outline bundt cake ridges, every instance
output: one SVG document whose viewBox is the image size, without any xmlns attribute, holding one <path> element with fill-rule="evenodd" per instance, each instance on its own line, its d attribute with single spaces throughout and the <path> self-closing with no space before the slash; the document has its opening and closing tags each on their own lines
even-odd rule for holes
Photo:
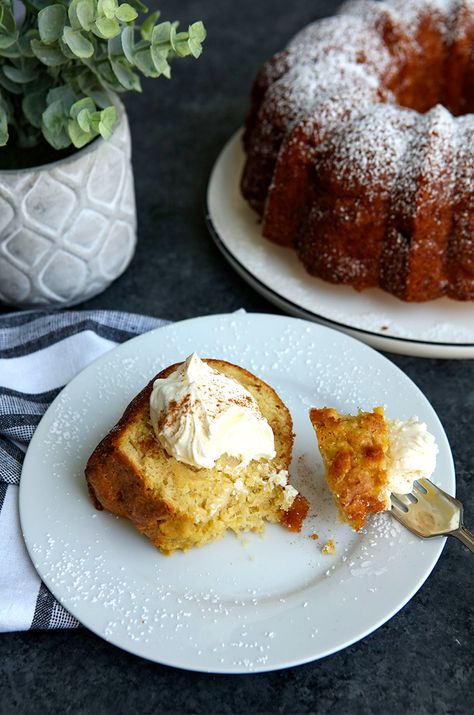
<svg viewBox="0 0 474 715">
<path fill-rule="evenodd" d="M 344 5 L 339 16 L 311 24 L 294 38 L 287 49 L 264 65 L 255 82 L 245 136 L 247 160 L 242 179 L 242 190 L 251 205 L 263 216 L 263 234 L 277 243 L 295 246 L 308 271 L 327 280 L 351 284 L 358 288 L 378 285 L 405 300 L 428 300 L 445 294 L 458 299 L 474 299 L 473 233 L 474 195 L 474 116 L 457 116 L 474 108 L 474 4 L 471 0 L 389 0 L 385 3 L 362 0 Z M 380 159 L 383 171 L 378 172 L 373 159 L 367 156 L 369 144 Z M 336 177 L 336 167 L 346 166 L 347 175 Z M 375 126 L 379 143 L 370 135 Z M 409 125 L 404 131 L 397 128 L 406 121 Z M 354 148 L 348 154 L 349 138 Z"/>
</svg>

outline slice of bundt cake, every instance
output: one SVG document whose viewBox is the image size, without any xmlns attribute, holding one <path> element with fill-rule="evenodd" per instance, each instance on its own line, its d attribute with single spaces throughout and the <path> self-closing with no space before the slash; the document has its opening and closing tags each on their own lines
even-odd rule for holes
<svg viewBox="0 0 474 715">
<path fill-rule="evenodd" d="M 384 418 L 383 409 L 378 407 L 372 413 L 362 412 L 356 416 L 342 415 L 332 408 L 314 409 L 310 410 L 310 418 L 316 433 L 319 447 L 326 469 L 326 480 L 342 516 L 356 531 L 364 526 L 367 516 L 371 513 L 377 513 L 387 508 L 387 471 L 388 429 Z"/>
<path fill-rule="evenodd" d="M 377 407 L 371 412 L 360 411 L 357 415 L 340 414 L 335 408 L 311 409 L 309 415 L 317 437 L 319 448 L 326 470 L 326 480 L 342 517 L 357 531 L 363 527 L 368 516 L 391 508 L 390 494 L 405 494 L 412 491 L 414 479 L 431 476 L 436 464 L 437 446 L 434 437 L 426 430 L 426 425 L 413 416 L 408 420 L 386 419 L 383 407 Z"/>
<path fill-rule="evenodd" d="M 308 509 L 308 503 L 288 482 L 288 468 L 291 460 L 293 440 L 291 415 L 283 402 L 269 385 L 242 368 L 220 360 L 203 361 L 210 372 L 223 376 L 240 387 L 240 397 L 230 396 L 230 412 L 222 409 L 221 394 L 216 401 L 206 392 L 208 385 L 204 384 L 196 394 L 194 382 L 183 399 L 169 399 L 165 410 L 161 414 L 154 400 L 150 415 L 150 401 L 155 389 L 185 366 L 188 362 L 170 366 L 153 379 L 128 406 L 119 422 L 99 444 L 89 459 L 85 471 L 90 495 L 96 507 L 127 518 L 165 554 L 205 544 L 220 538 L 227 530 L 262 532 L 265 521 L 279 523 L 292 531 L 299 531 Z M 235 445 L 246 431 L 244 412 L 249 407 L 257 421 L 265 424 L 271 436 L 271 451 L 266 450 L 266 456 L 243 462 L 239 451 L 246 452 L 246 445 Z M 215 440 L 220 440 L 232 454 L 214 452 Z M 168 452 L 173 443 L 180 454 L 180 460 Z M 216 432 L 213 419 L 219 416 Z M 232 407 L 240 408 L 232 414 Z M 209 466 L 200 466 L 203 461 Z"/>
<path fill-rule="evenodd" d="M 241 183 L 243 195 L 262 218 L 262 235 L 279 244 L 294 247 L 309 273 L 331 282 L 349 284 L 358 289 L 378 286 L 406 301 L 426 301 L 445 295 L 460 300 L 474 299 L 474 33 L 474 5 L 472 0 L 358 0 L 344 4 L 337 16 L 315 22 L 300 32 L 286 48 L 263 66 L 255 81 L 243 140 L 247 157 Z"/>
</svg>

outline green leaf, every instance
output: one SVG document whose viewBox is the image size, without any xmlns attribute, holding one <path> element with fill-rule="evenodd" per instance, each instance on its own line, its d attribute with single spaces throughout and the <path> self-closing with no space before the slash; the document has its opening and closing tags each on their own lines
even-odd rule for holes
<svg viewBox="0 0 474 715">
<path fill-rule="evenodd" d="M 200 21 L 189 26 L 188 31 L 189 38 L 188 43 L 189 48 L 193 56 L 197 59 L 201 55 L 202 51 L 202 43 L 206 37 L 206 31 L 203 23 Z"/>
<path fill-rule="evenodd" d="M 77 76 L 77 81 L 82 94 L 91 98 L 98 107 L 103 108 L 110 105 L 110 98 L 108 94 L 99 83 L 96 78 L 89 70 L 85 70 L 84 72 Z"/>
<path fill-rule="evenodd" d="M 135 63 L 137 68 L 147 77 L 159 77 L 159 71 L 158 71 L 152 55 L 152 47 L 141 50 L 135 53 Z"/>
<path fill-rule="evenodd" d="M 64 116 L 68 115 L 71 107 L 77 99 L 76 95 L 70 86 L 65 84 L 51 89 L 47 94 L 47 103 L 48 105 L 59 102 L 61 104 Z"/>
<path fill-rule="evenodd" d="M 76 120 L 80 128 L 85 132 L 90 132 L 90 113 L 89 109 L 83 108 L 78 114 Z"/>
<path fill-rule="evenodd" d="M 76 57 L 83 58 L 90 58 L 94 53 L 94 48 L 91 42 L 78 30 L 73 30 L 70 26 L 65 26 L 62 39 L 74 54 Z"/>
<path fill-rule="evenodd" d="M 46 99 L 44 90 L 26 94 L 22 101 L 22 109 L 28 121 L 36 128 L 40 128 L 41 126 L 42 115 L 46 107 Z"/>
<path fill-rule="evenodd" d="M 24 84 L 28 83 L 32 81 L 37 78 L 37 73 L 31 68 L 26 67 L 20 68 L 5 64 L 3 67 L 3 70 L 8 79 L 9 79 L 13 82 L 20 84 Z"/>
<path fill-rule="evenodd" d="M 3 2 L 0 6 L 0 49 L 4 50 L 11 47 L 18 39 L 19 35 L 13 14 L 9 8 Z"/>
<path fill-rule="evenodd" d="M 81 30 L 82 27 L 77 14 L 77 6 L 80 0 L 74 0 L 69 4 L 68 11 L 68 16 L 70 24 L 73 30 Z"/>
<path fill-rule="evenodd" d="M 117 119 L 117 112 L 115 106 L 111 105 L 105 109 L 101 113 L 101 120 L 108 126 L 112 129 Z"/>
<path fill-rule="evenodd" d="M 151 41 L 152 34 L 155 23 L 162 13 L 158 10 L 149 15 L 143 22 L 140 27 L 140 32 L 143 39 L 147 41 Z"/>
<path fill-rule="evenodd" d="M 31 43 L 33 39 L 38 40 L 39 36 L 39 32 L 33 29 L 21 34 L 18 41 L 18 46 L 22 56 L 29 58 L 34 58 L 34 53 L 31 47 Z"/>
<path fill-rule="evenodd" d="M 121 35 L 121 39 L 122 49 L 126 59 L 132 65 L 134 65 L 134 31 L 132 27 L 125 26 L 122 30 Z"/>
<path fill-rule="evenodd" d="M 16 41 L 11 45 L 4 48 L 0 48 L 0 55 L 5 58 L 13 59 L 17 59 L 21 57 L 21 53 L 18 42 Z"/>
<path fill-rule="evenodd" d="M 151 41 L 154 46 L 161 45 L 159 44 L 169 45 L 170 41 L 170 36 L 172 28 L 171 22 L 167 21 L 157 25 L 153 28 Z"/>
<path fill-rule="evenodd" d="M 15 44 L 18 38 L 18 33 L 12 35 L 2 34 L 0 32 L 0 50 L 6 49 L 11 47 L 11 46 Z"/>
<path fill-rule="evenodd" d="M 24 88 L 20 85 L 15 83 L 8 79 L 5 75 L 2 67 L 0 67 L 0 87 L 3 87 L 9 93 L 15 95 L 19 95 L 23 94 Z"/>
<path fill-rule="evenodd" d="M 5 4 L 7 3 L 3 2 L 0 6 L 0 31 L 1 31 L 7 34 L 13 34 L 16 30 L 16 25 L 14 16 L 9 7 Z"/>
<path fill-rule="evenodd" d="M 118 91 L 123 90 L 119 82 L 118 82 L 114 73 L 111 66 L 110 61 L 104 60 L 98 64 L 96 68 L 99 76 L 99 81 L 109 89 L 111 89 L 114 91 Z"/>
<path fill-rule="evenodd" d="M 151 54 L 154 65 L 159 75 L 163 75 L 170 80 L 171 74 L 171 68 L 167 60 L 168 50 L 156 47 L 152 45 L 151 50 Z"/>
<path fill-rule="evenodd" d="M 71 141 L 76 148 L 81 148 L 90 142 L 97 134 L 89 131 L 84 131 L 76 121 L 71 119 L 68 123 L 68 133 Z"/>
<path fill-rule="evenodd" d="M 120 33 L 120 26 L 115 18 L 98 17 L 95 22 L 95 27 L 98 31 L 99 36 L 105 39 L 112 38 Z"/>
<path fill-rule="evenodd" d="M 66 59 L 68 60 L 72 60 L 76 61 L 76 56 L 71 50 L 69 46 L 64 42 L 63 38 L 59 38 L 61 39 L 58 42 L 58 46 L 61 51 Z"/>
<path fill-rule="evenodd" d="M 177 23 L 172 23 L 171 25 L 169 41 L 172 49 L 174 51 L 176 50 L 175 45 L 175 40 L 177 32 L 176 33 Z"/>
<path fill-rule="evenodd" d="M 4 146 L 7 144 L 9 136 L 8 129 L 8 118 L 5 106 L 0 100 L 0 146 Z"/>
<path fill-rule="evenodd" d="M 31 43 L 32 50 L 35 56 L 44 64 L 51 67 L 59 66 L 67 61 L 66 58 L 58 45 L 46 45 L 39 40 L 32 40 Z"/>
<path fill-rule="evenodd" d="M 50 44 L 58 40 L 62 34 L 66 19 L 66 10 L 63 5 L 55 4 L 41 10 L 38 15 L 38 27 L 41 40 L 46 44 Z"/>
<path fill-rule="evenodd" d="M 113 133 L 113 128 L 117 118 L 116 110 L 114 106 L 110 106 L 103 110 L 100 114 L 100 119 L 98 127 L 98 131 L 104 139 L 109 140 Z"/>
<path fill-rule="evenodd" d="M 135 44 L 134 51 L 139 51 L 143 49 L 149 49 L 150 45 L 150 41 L 140 40 Z"/>
<path fill-rule="evenodd" d="M 207 34 L 204 25 L 201 20 L 190 25 L 188 29 L 189 37 L 198 42 L 201 43 L 205 40 Z"/>
<path fill-rule="evenodd" d="M 89 113 L 93 113 L 96 111 L 96 107 L 93 101 L 90 97 L 85 97 L 73 103 L 69 111 L 69 117 L 75 120 L 78 119 L 79 114 L 85 110 Z"/>
<path fill-rule="evenodd" d="M 188 43 L 189 36 L 187 32 L 182 32 L 177 34 L 175 38 L 174 47 L 176 54 L 180 57 L 185 57 L 191 54 L 191 50 L 189 46 L 189 41 Z"/>
<path fill-rule="evenodd" d="M 115 17 L 122 22 L 131 22 L 137 18 L 138 14 L 136 10 L 132 6 L 127 3 L 122 3 L 117 9 L 115 13 Z"/>
<path fill-rule="evenodd" d="M 111 61 L 111 67 L 116 77 L 123 89 L 141 92 L 141 86 L 139 77 L 132 71 L 126 61 L 121 59 Z"/>
<path fill-rule="evenodd" d="M 197 59 L 202 53 L 202 47 L 200 43 L 196 40 L 195 40 L 191 38 L 188 41 L 188 45 L 190 49 L 193 56 Z"/>
<path fill-rule="evenodd" d="M 121 35 L 118 35 L 109 39 L 107 43 L 107 50 L 109 59 L 114 59 L 123 58 L 123 49 L 122 44 Z"/>
<path fill-rule="evenodd" d="M 93 0 L 78 0 L 76 8 L 76 15 L 79 22 L 81 26 L 84 30 L 88 31 L 90 30 L 95 19 L 95 4 Z"/>
<path fill-rule="evenodd" d="M 65 148 L 71 144 L 67 129 L 67 117 L 64 111 L 62 101 L 58 100 L 51 103 L 43 113 L 41 127 L 43 134 L 48 142 L 56 149 L 60 149 Z"/>
<path fill-rule="evenodd" d="M 42 115 L 42 122 L 47 129 L 52 132 L 59 132 L 64 124 L 64 115 L 65 115 L 62 103 L 59 99 L 48 104 Z"/>
<path fill-rule="evenodd" d="M 98 5 L 97 10 L 99 15 L 103 15 L 108 19 L 114 19 L 118 5 L 117 0 L 98 0 Z"/>
</svg>

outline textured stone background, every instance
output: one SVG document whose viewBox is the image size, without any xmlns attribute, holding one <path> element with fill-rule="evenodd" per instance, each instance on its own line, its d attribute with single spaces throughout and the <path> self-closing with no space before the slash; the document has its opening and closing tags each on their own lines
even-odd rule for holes
<svg viewBox="0 0 474 715">
<path fill-rule="evenodd" d="M 206 675 L 185 672 L 147 662 L 112 647 L 88 631 L 0 635 L 0 713 L 128 713 L 212 713 L 328 713 L 332 715 L 461 714 L 472 712 L 472 652 L 473 560 L 467 550 L 455 541 L 448 544 L 437 566 L 424 587 L 391 621 L 357 644 L 327 659 L 284 671 L 243 677 Z M 297 0 L 183 0 L 179 3 L 164 0 L 159 4 L 165 17 L 178 16 L 186 23 L 202 17 L 210 31 L 203 57 L 195 64 L 191 61 L 175 65 L 173 80 L 146 81 L 143 95 L 126 97 L 132 131 L 138 215 L 138 252 L 126 274 L 103 294 L 79 307 L 120 309 L 148 313 L 175 320 L 245 307 L 249 311 L 279 312 L 250 288 L 231 269 L 214 246 L 205 228 L 203 208 L 208 175 L 221 146 L 243 121 L 251 78 L 264 60 L 281 47 L 294 32 L 314 18 L 331 14 L 339 3 Z M 465 504 L 468 524 L 474 528 L 473 469 L 473 365 L 469 362 L 427 360 L 389 355 L 420 387 L 436 409 L 450 439 L 457 468 L 459 494 Z"/>
</svg>

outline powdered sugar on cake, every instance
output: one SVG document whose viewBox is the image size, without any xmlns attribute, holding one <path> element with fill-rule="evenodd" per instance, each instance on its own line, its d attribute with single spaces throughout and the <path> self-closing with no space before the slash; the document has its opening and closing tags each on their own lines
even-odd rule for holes
<svg viewBox="0 0 474 715">
<path fill-rule="evenodd" d="M 359 289 L 378 286 L 406 301 L 426 301 L 446 295 L 459 300 L 474 299 L 473 235 L 474 231 L 474 115 L 473 87 L 474 3 L 470 0 L 389 0 L 382 2 L 359 0 L 345 4 L 336 17 L 318 21 L 301 30 L 284 50 L 264 65 L 256 80 L 244 141 L 248 157 L 242 179 L 242 192 L 253 208 L 263 215 L 262 235 L 279 244 L 295 247 L 308 272 L 334 283 L 348 283 Z"/>
</svg>

